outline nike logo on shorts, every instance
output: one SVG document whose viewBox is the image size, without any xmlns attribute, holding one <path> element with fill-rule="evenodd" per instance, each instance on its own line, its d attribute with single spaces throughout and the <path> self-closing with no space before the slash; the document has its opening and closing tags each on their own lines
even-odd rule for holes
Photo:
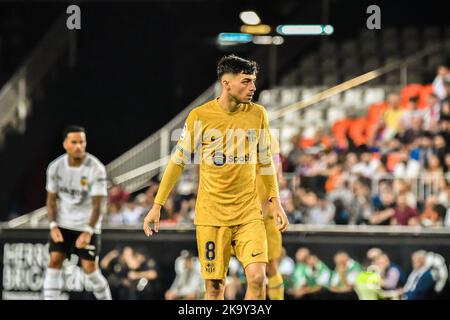
<svg viewBox="0 0 450 320">
<path fill-rule="evenodd" d="M 255 257 L 263 253 L 261 252 L 257 253 L 252 253 L 252 257 Z"/>
</svg>

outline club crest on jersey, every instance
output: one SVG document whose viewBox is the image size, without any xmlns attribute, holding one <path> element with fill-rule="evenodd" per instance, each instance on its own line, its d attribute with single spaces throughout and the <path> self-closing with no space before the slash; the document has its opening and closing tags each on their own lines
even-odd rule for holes
<svg viewBox="0 0 450 320">
<path fill-rule="evenodd" d="M 87 177 L 83 176 L 82 178 L 81 176 L 80 183 L 82 187 L 85 187 L 86 186 L 88 181 L 87 182 Z"/>
<path fill-rule="evenodd" d="M 206 272 L 211 273 L 213 273 L 215 270 L 215 266 L 214 262 L 208 262 L 205 267 L 206 271 Z"/>
</svg>

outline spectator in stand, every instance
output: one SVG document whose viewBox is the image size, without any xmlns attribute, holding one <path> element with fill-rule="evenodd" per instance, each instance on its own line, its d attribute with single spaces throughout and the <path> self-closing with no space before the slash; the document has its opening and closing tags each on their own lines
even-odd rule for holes
<svg viewBox="0 0 450 320">
<path fill-rule="evenodd" d="M 444 226 L 446 227 L 450 227 L 450 208 L 448 208 L 445 216 L 444 222 Z"/>
<path fill-rule="evenodd" d="M 329 289 L 334 295 L 337 299 L 344 300 L 350 299 L 355 300 L 358 298 L 353 288 L 357 277 L 359 273 L 363 270 L 361 265 L 350 257 L 347 252 L 341 251 L 334 255 L 335 269 L 332 273 L 330 281 L 330 285 Z"/>
<path fill-rule="evenodd" d="M 296 261 L 294 270 L 291 276 L 286 294 L 290 297 L 296 299 L 301 297 L 300 293 L 303 289 L 302 288 L 307 285 L 308 279 L 308 272 L 307 261 L 310 255 L 310 250 L 304 247 L 302 247 L 297 249 L 295 257 Z"/>
<path fill-rule="evenodd" d="M 151 179 L 150 184 L 150 185 L 145 192 L 145 193 L 138 195 L 136 198 L 140 200 L 138 204 L 145 208 L 145 211 L 149 211 L 152 206 L 154 202 L 155 197 L 160 184 L 159 180 L 155 177 Z"/>
<path fill-rule="evenodd" d="M 114 203 L 119 205 L 120 209 L 124 203 L 128 200 L 129 196 L 129 194 L 119 185 L 115 184 L 110 188 L 108 198 L 108 203 L 110 204 Z"/>
<path fill-rule="evenodd" d="M 450 201 L 450 182 L 447 178 L 443 178 L 445 179 L 440 180 L 439 187 L 439 191 L 436 193 L 437 197 L 437 202 L 445 207 L 449 207 Z"/>
<path fill-rule="evenodd" d="M 144 208 L 138 205 L 135 200 L 130 196 L 123 207 L 122 208 L 122 215 L 124 223 L 124 224 L 129 225 L 136 225 L 140 224 L 143 218 L 144 213 L 146 213 Z"/>
<path fill-rule="evenodd" d="M 349 188 L 348 183 L 344 176 L 340 175 L 335 179 L 334 184 L 334 188 L 326 195 L 327 199 L 331 202 L 333 202 L 337 200 L 340 200 L 345 208 L 349 208 L 353 202 L 354 200 L 354 196 L 352 192 Z"/>
<path fill-rule="evenodd" d="M 404 274 L 400 267 L 396 264 L 391 262 L 387 254 L 382 252 L 375 260 L 375 265 L 377 265 L 380 271 L 380 274 L 382 278 L 382 288 L 386 290 L 393 290 L 398 289 L 404 285 L 406 279 Z"/>
<path fill-rule="evenodd" d="M 396 194 L 404 194 L 406 198 L 407 205 L 412 208 L 416 209 L 417 207 L 417 200 L 415 195 L 414 194 L 411 190 L 412 189 L 411 182 L 406 180 L 401 179 L 398 179 L 394 180 L 394 190 Z"/>
<path fill-rule="evenodd" d="M 389 225 L 391 218 L 396 214 L 394 209 L 396 205 L 394 193 L 391 186 L 385 185 L 380 187 L 380 194 L 374 197 L 372 201 L 373 206 L 374 210 L 372 214 L 369 218 L 369 224 L 374 225 Z"/>
<path fill-rule="evenodd" d="M 329 286 L 331 275 L 331 271 L 326 264 L 322 261 L 315 255 L 310 255 L 307 261 L 307 264 L 311 271 L 311 276 L 314 282 L 315 286 L 314 288 L 310 288 L 309 292 L 316 292 L 315 296 L 319 299 L 325 299 L 327 296 L 327 290 Z"/>
<path fill-rule="evenodd" d="M 337 200 L 333 201 L 333 205 L 335 209 L 334 220 L 334 224 L 339 225 L 345 225 L 349 224 L 350 214 L 349 210 L 341 199 L 335 199 Z"/>
<path fill-rule="evenodd" d="M 447 96 L 447 93 L 445 89 L 444 83 L 444 79 L 450 72 L 447 66 L 445 65 L 440 65 L 437 70 L 437 74 L 432 84 L 433 92 L 440 100 L 444 100 Z"/>
<path fill-rule="evenodd" d="M 422 226 L 427 227 L 440 227 L 444 226 L 444 221 L 447 209 L 442 204 L 436 203 L 432 203 L 431 206 L 428 202 L 428 206 L 426 209 L 420 216 L 420 222 Z M 435 199 L 434 195 L 432 199 Z"/>
<path fill-rule="evenodd" d="M 384 140 L 390 139 L 399 131 L 400 127 L 401 119 L 405 112 L 405 111 L 400 105 L 400 98 L 398 94 L 389 94 L 387 100 L 387 107 L 383 115 L 383 119 L 386 124 L 386 132 L 384 136 Z"/>
<path fill-rule="evenodd" d="M 434 154 L 438 157 L 440 166 L 441 168 L 445 168 L 445 156 L 447 152 L 447 148 L 445 138 L 441 135 L 438 134 L 434 136 L 433 143 L 433 150 Z"/>
<path fill-rule="evenodd" d="M 372 248 L 371 248 L 367 251 L 366 256 L 365 267 L 368 267 L 372 265 L 375 265 L 376 260 L 383 254 L 383 252 L 380 248 L 374 247 Z"/>
<path fill-rule="evenodd" d="M 286 250 L 283 246 L 282 249 L 282 253 L 280 261 L 278 268 L 279 273 L 282 275 L 284 283 L 285 288 L 289 288 L 289 280 L 291 277 L 295 269 L 295 262 L 288 254 L 287 256 Z"/>
<path fill-rule="evenodd" d="M 351 169 L 351 173 L 365 177 L 372 177 L 377 170 L 379 165 L 379 160 L 375 158 L 373 158 L 372 154 L 368 148 L 364 145 L 363 145 L 359 147 L 360 153 L 359 162 L 354 165 Z"/>
<path fill-rule="evenodd" d="M 405 111 L 404 112 L 400 120 L 400 126 L 403 130 L 407 130 L 413 127 L 414 120 L 417 119 L 423 119 L 425 115 L 426 111 L 423 109 L 419 109 L 418 105 L 418 101 L 419 97 L 417 96 L 415 97 L 411 97 Z M 422 120 L 420 126 L 421 128 L 422 126 Z"/>
<path fill-rule="evenodd" d="M 447 154 L 450 153 L 450 122 L 447 120 L 440 119 L 438 122 L 438 128 L 436 132 L 444 138 L 446 147 L 446 152 Z M 446 168 L 449 168 L 447 165 Z"/>
<path fill-rule="evenodd" d="M 203 299 L 204 291 L 204 282 L 201 276 L 200 264 L 197 257 L 194 257 L 192 253 L 188 252 L 181 260 L 176 260 L 175 264 L 182 262 L 182 268 L 176 267 L 176 276 L 170 288 L 165 294 L 165 300 L 175 300 L 179 299 L 184 300 L 188 300 Z"/>
<path fill-rule="evenodd" d="M 280 177 L 279 180 L 279 189 L 280 201 L 283 207 L 285 206 L 290 199 L 292 199 L 293 195 L 291 190 L 288 185 L 287 180 L 283 178 L 285 177 Z"/>
<path fill-rule="evenodd" d="M 402 225 L 404 226 L 409 225 L 419 225 L 419 215 L 416 209 L 412 208 L 407 205 L 407 199 L 405 193 L 400 193 L 397 197 L 396 205 L 394 209 L 394 214 L 391 219 L 391 225 Z"/>
<path fill-rule="evenodd" d="M 325 195 L 321 194 L 316 194 L 312 192 L 310 194 L 310 206 L 307 212 L 307 215 L 304 221 L 308 224 L 320 225 L 324 225 L 333 224 L 333 222 L 335 211 L 334 205 L 325 199 Z"/>
<path fill-rule="evenodd" d="M 291 197 L 287 199 L 285 204 L 283 207 L 287 216 L 288 220 L 290 224 L 299 224 L 303 222 L 303 212 L 299 210 L 295 207 L 293 198 L 291 195 Z"/>
<path fill-rule="evenodd" d="M 105 221 L 107 225 L 114 226 L 123 225 L 124 223 L 122 212 L 118 203 L 111 203 L 109 206 L 108 214 L 107 215 Z"/>
<path fill-rule="evenodd" d="M 432 93 L 428 96 L 427 101 L 427 106 L 425 107 L 425 111 L 423 117 L 423 129 L 426 130 L 433 131 L 437 131 L 438 129 L 438 124 L 440 119 L 441 109 L 441 105 L 439 97 L 434 93 Z"/>
<path fill-rule="evenodd" d="M 413 117 L 412 119 L 408 120 L 410 125 L 407 128 L 403 133 L 399 133 L 397 137 L 401 142 L 405 144 L 409 144 L 413 142 L 418 138 L 424 133 L 423 124 L 423 118 L 419 117 Z"/>
<path fill-rule="evenodd" d="M 290 142 L 292 146 L 292 148 L 287 157 L 288 163 L 287 172 L 294 172 L 296 169 L 299 163 L 300 155 L 301 157 L 302 152 L 299 147 L 301 138 L 298 134 L 291 137 Z"/>
<path fill-rule="evenodd" d="M 414 159 L 419 161 L 422 168 L 427 167 L 428 165 L 428 161 L 429 157 L 433 154 L 433 146 L 432 141 L 433 135 L 431 132 L 425 131 L 421 137 L 419 139 L 418 145 L 415 149 L 411 151 L 411 157 Z"/>
<path fill-rule="evenodd" d="M 438 187 L 440 181 L 444 179 L 444 173 L 443 169 L 440 164 L 439 159 L 435 154 L 429 154 L 427 164 L 423 171 L 422 179 L 424 183 L 425 191 L 426 194 L 435 192 L 436 187 Z"/>
<path fill-rule="evenodd" d="M 193 194 L 187 195 L 179 195 L 175 198 L 174 211 L 173 217 L 177 224 L 189 225 L 193 225 L 193 211 L 195 204 L 192 200 L 195 198 Z"/>
<path fill-rule="evenodd" d="M 425 300 L 430 298 L 433 294 L 435 283 L 431 272 L 431 268 L 426 264 L 426 251 L 420 250 L 413 253 L 412 258 L 412 262 L 413 270 L 408 277 L 405 286 L 399 291 L 403 299 L 408 300 Z"/>
<path fill-rule="evenodd" d="M 295 269 L 291 279 L 291 285 L 287 292 L 291 297 L 297 300 L 313 300 L 323 298 L 323 288 L 326 284 L 327 280 L 329 277 L 329 271 L 327 267 L 316 257 L 312 257 L 309 250 L 305 248 L 298 248 L 296 255 L 296 261 L 297 261 Z M 312 265 L 316 268 L 313 272 Z"/>
<path fill-rule="evenodd" d="M 398 161 L 393 170 L 393 174 L 395 178 L 404 179 L 413 179 L 418 177 L 420 173 L 420 163 L 416 160 L 409 157 L 409 152 L 406 147 L 402 147 L 397 153 Z"/>
<path fill-rule="evenodd" d="M 128 300 L 145 299 L 154 299 L 159 296 L 157 278 L 158 280 L 158 274 L 155 260 L 147 258 L 143 249 L 135 249 L 130 246 L 126 246 L 122 249 L 115 249 L 107 253 L 100 262 L 100 266 L 107 276 L 108 282 L 110 285 L 113 299 Z"/>
<path fill-rule="evenodd" d="M 370 180 L 367 178 L 359 178 L 353 185 L 354 200 L 350 207 L 350 213 L 349 224 L 368 224 L 370 216 L 372 215 L 372 209 L 370 197 Z"/>
</svg>

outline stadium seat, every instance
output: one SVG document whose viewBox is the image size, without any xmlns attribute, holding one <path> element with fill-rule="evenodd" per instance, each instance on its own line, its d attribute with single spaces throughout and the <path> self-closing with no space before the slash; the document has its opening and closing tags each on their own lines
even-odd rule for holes
<svg viewBox="0 0 450 320">
<path fill-rule="evenodd" d="M 414 83 L 408 85 L 401 89 L 400 94 L 401 102 L 399 103 L 403 106 L 407 106 L 410 99 L 413 98 L 418 98 L 420 95 L 423 87 L 422 84 Z"/>
<path fill-rule="evenodd" d="M 352 140 L 355 145 L 355 146 L 359 146 L 367 144 L 366 127 L 367 123 L 367 119 L 365 117 L 362 117 L 352 120 L 349 126 L 348 133 L 349 136 Z"/>
<path fill-rule="evenodd" d="M 387 106 L 386 102 L 382 101 L 384 102 L 381 102 L 375 103 L 369 106 L 368 109 L 367 118 L 369 122 L 378 122 L 378 121 L 385 110 L 386 110 Z"/>
<path fill-rule="evenodd" d="M 347 136 L 347 132 L 352 120 L 347 118 L 345 118 L 335 122 L 332 127 L 332 132 L 334 137 L 336 141 L 337 146 L 342 149 L 346 149 L 348 147 Z"/>
</svg>

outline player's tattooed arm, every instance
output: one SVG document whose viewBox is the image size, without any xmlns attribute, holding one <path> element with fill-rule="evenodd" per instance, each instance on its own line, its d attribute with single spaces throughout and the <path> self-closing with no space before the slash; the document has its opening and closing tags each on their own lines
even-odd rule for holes
<svg viewBox="0 0 450 320">
<path fill-rule="evenodd" d="M 91 228 L 95 228 L 95 226 L 97 223 L 101 214 L 102 203 L 103 203 L 105 197 L 103 196 L 92 196 L 92 212 L 90 221 L 89 225 Z"/>
<path fill-rule="evenodd" d="M 56 201 L 57 197 L 57 194 L 55 193 L 48 192 L 47 195 L 46 205 L 48 214 L 48 219 L 50 223 L 50 235 L 53 241 L 56 242 L 63 242 L 64 240 L 62 234 L 59 229 L 57 224 L 56 223 L 57 209 L 57 205 Z"/>
<path fill-rule="evenodd" d="M 57 194 L 55 193 L 48 192 L 47 194 L 46 205 L 48 214 L 48 218 L 49 222 L 51 222 L 56 221 L 57 209 L 57 205 L 56 201 L 57 197 Z"/>
</svg>

